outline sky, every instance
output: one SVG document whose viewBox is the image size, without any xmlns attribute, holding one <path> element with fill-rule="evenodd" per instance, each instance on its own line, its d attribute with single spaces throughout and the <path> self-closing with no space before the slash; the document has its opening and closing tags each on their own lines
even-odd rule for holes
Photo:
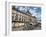
<svg viewBox="0 0 46 37">
<path fill-rule="evenodd" d="M 41 7 L 37 7 L 31 6 L 17 6 L 14 8 L 19 9 L 17 10 L 27 13 L 25 12 L 29 12 L 33 15 L 31 16 L 35 16 L 38 20 L 41 20 Z"/>
</svg>

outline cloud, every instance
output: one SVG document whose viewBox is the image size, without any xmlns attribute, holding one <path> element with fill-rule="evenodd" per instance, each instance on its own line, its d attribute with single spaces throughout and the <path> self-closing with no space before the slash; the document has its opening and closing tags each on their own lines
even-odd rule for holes
<svg viewBox="0 0 46 37">
<path fill-rule="evenodd" d="M 23 12 L 25 12 L 29 11 L 32 15 L 32 16 L 36 16 L 38 20 L 39 19 L 41 18 L 41 8 L 40 7 L 36 7 L 26 6 L 18 6 L 15 8 L 19 8 L 17 9 Z"/>
</svg>

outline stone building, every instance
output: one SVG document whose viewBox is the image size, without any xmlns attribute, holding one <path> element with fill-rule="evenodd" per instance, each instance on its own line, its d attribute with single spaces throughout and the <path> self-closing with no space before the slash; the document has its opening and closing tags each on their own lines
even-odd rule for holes
<svg viewBox="0 0 46 37">
<path fill-rule="evenodd" d="M 26 24 L 30 22 L 31 20 L 32 15 L 27 13 L 28 14 L 21 12 L 17 11 L 14 9 L 12 9 L 12 22 L 14 28 L 14 26 L 18 27 L 16 26 L 21 26 Z"/>
</svg>

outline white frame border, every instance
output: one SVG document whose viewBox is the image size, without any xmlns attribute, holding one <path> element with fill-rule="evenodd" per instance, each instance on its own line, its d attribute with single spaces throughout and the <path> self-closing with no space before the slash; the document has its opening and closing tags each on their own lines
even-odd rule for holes
<svg viewBox="0 0 46 37">
<path fill-rule="evenodd" d="M 22 5 L 23 4 L 27 4 L 28 5 L 28 4 L 32 4 L 33 7 L 34 6 L 38 6 L 43 7 L 43 4 L 39 4 L 27 3 L 14 2 L 6 2 L 7 8 L 6 7 L 6 12 L 7 12 L 5 17 L 6 17 L 5 21 L 6 19 L 5 24 L 5 35 L 6 35 L 10 34 L 8 33 L 13 34 L 11 33 L 15 34 L 15 32 L 11 31 L 11 22 L 10 24 L 11 16 L 10 18 L 11 14 L 11 6 L 16 4 L 15 3 L 17 4 L 15 5 L 20 4 Z M 30 7 L 32 5 L 29 5 Z M 41 17 L 42 19 L 42 14 Z M 42 20 L 41 19 L 41 21 L 42 21 Z M 31 30 L 30 29 L 30 31 L 31 31 Z M 33 31 L 34 31 L 34 30 L 33 29 Z M 36 31 L 37 31 L 37 30 L 36 29 Z M 39 31 L 39 30 L 38 29 L 38 31 Z M 41 31 L 41 30 L 40 29 L 40 31 Z M 26 5 L 25 5 L 25 6 L 26 6 Z"/>
</svg>

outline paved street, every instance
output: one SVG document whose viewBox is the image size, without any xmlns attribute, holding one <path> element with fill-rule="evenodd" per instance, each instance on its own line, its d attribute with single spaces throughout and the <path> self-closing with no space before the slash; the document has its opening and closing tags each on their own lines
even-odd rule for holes
<svg viewBox="0 0 46 37">
<path fill-rule="evenodd" d="M 34 27 L 32 26 L 20 26 L 22 27 L 12 28 L 13 31 L 17 31 L 26 30 L 41 30 L 41 27 L 39 26 Z"/>
</svg>

